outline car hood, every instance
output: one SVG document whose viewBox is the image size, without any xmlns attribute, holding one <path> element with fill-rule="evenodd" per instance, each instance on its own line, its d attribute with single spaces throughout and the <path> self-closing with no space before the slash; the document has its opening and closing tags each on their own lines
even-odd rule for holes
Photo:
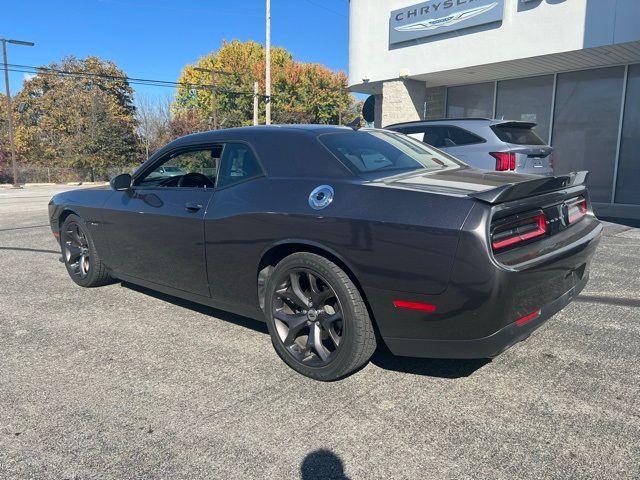
<svg viewBox="0 0 640 480">
<path fill-rule="evenodd" d="M 501 185 L 519 183 L 540 178 L 534 175 L 528 175 L 509 172 L 496 172 L 479 170 L 467 167 L 455 167 L 435 171 L 419 172 L 413 174 L 382 179 L 379 182 L 392 187 L 435 192 L 466 195 L 493 189 Z"/>
</svg>

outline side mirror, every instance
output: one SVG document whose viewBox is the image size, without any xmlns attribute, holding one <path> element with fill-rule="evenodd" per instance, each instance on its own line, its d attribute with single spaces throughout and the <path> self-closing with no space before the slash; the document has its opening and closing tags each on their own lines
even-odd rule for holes
<svg viewBox="0 0 640 480">
<path fill-rule="evenodd" d="M 112 178 L 110 182 L 111 188 L 117 191 L 125 191 L 131 189 L 132 177 L 129 173 L 124 173 L 116 176 Z"/>
</svg>

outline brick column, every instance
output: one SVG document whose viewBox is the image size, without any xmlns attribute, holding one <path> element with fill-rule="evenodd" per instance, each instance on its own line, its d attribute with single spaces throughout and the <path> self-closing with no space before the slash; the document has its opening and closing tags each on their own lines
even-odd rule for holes
<svg viewBox="0 0 640 480">
<path fill-rule="evenodd" d="M 379 122 L 382 127 L 392 124 L 401 122 L 418 120 L 422 119 L 426 97 L 426 86 L 424 82 L 412 80 L 392 80 L 383 83 L 383 89 L 381 107 L 381 114 Z M 378 122 L 378 117 L 376 117 L 376 125 Z"/>
</svg>

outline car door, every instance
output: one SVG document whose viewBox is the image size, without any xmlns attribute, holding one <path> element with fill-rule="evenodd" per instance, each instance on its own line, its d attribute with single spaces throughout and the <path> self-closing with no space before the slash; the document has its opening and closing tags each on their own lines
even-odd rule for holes
<svg viewBox="0 0 640 480">
<path fill-rule="evenodd" d="M 106 203 L 103 218 L 116 273 L 200 295 L 209 296 L 205 251 L 204 230 L 204 215 L 213 196 L 219 162 L 223 148 L 222 144 L 181 148 L 168 152 L 134 178 L 132 188 L 126 191 L 114 193 Z"/>
</svg>

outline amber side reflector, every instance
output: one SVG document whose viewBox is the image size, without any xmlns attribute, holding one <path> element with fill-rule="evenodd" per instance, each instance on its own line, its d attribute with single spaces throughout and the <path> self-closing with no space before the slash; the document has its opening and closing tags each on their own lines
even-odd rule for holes
<svg viewBox="0 0 640 480">
<path fill-rule="evenodd" d="M 540 315 L 541 311 L 542 310 L 537 310 L 527 315 L 522 317 L 515 321 L 516 325 L 521 326 L 527 323 L 536 318 Z"/>
<path fill-rule="evenodd" d="M 404 308 L 408 309 L 424 311 L 429 312 L 434 312 L 438 309 L 435 304 L 412 302 L 398 300 L 394 300 L 393 303 L 396 308 Z"/>
</svg>

